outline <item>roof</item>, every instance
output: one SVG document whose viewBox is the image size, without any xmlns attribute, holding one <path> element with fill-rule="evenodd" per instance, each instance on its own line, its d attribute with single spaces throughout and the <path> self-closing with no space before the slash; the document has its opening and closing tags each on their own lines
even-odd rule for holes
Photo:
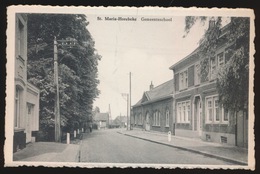
<svg viewBox="0 0 260 174">
<path fill-rule="evenodd" d="M 122 122 L 127 122 L 127 116 L 117 116 L 116 119 L 118 119 Z"/>
<path fill-rule="evenodd" d="M 173 91 L 173 79 L 170 80 L 158 86 L 153 88 L 152 90 L 144 92 L 143 96 L 133 107 L 138 106 L 142 104 L 148 104 L 148 103 L 164 99 L 170 97 L 172 97 Z"/>
<path fill-rule="evenodd" d="M 176 63 L 172 65 L 169 69 L 174 70 L 176 68 L 186 65 L 188 61 L 196 59 L 200 58 L 199 57 L 197 53 L 199 53 L 200 49 L 200 44 L 197 48 L 188 55 L 180 60 Z M 220 27 L 221 35 L 220 33 L 220 38 L 224 36 L 222 35 L 225 35 L 229 29 L 231 25 L 229 22 L 228 24 L 224 26 L 221 29 Z"/>
<path fill-rule="evenodd" d="M 195 59 L 199 57 L 196 56 L 199 51 L 199 47 L 198 46 L 195 50 L 185 57 L 180 60 L 169 68 L 169 69 L 173 70 L 176 66 L 185 65 L 187 64 L 188 59 L 195 58 Z"/>
<path fill-rule="evenodd" d="M 96 113 L 94 119 L 94 120 L 99 121 L 107 121 L 109 118 L 109 114 L 107 113 Z"/>
</svg>

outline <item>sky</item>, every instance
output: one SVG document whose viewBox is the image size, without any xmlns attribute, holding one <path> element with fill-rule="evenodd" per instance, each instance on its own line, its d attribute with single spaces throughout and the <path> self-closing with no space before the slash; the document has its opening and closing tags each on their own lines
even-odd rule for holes
<svg viewBox="0 0 260 174">
<path fill-rule="evenodd" d="M 172 16 L 172 22 L 141 21 L 139 16 L 137 17 L 137 21 L 108 21 L 104 20 L 105 15 L 101 16 L 103 20 L 99 22 L 96 15 L 87 15 L 87 19 L 89 22 L 88 29 L 94 40 L 97 53 L 102 56 L 98 66 L 98 78 L 100 81 L 98 88 L 101 93 L 95 101 L 94 103 L 94 107 L 99 107 L 101 112 L 108 112 L 110 104 L 112 120 L 113 119 L 120 115 L 127 115 L 127 105 L 126 98 L 122 97 L 122 93 L 129 93 L 130 82 L 129 77 L 129 73 L 132 72 L 131 81 L 131 105 L 136 104 L 141 98 L 144 92 L 149 90 L 150 83 L 152 82 L 155 87 L 173 78 L 173 72 L 168 68 L 172 65 L 192 52 L 197 46 L 204 33 L 207 26 L 198 23 L 193 27 L 188 35 L 184 38 L 185 16 L 180 16 L 176 17 Z"/>
</svg>

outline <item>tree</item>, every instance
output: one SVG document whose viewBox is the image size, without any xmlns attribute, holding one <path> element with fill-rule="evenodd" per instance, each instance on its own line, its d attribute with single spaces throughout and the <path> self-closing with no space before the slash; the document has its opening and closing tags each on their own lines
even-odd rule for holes
<svg viewBox="0 0 260 174">
<path fill-rule="evenodd" d="M 185 24 L 185 35 L 187 35 L 194 24 L 199 21 L 204 23 L 208 20 L 210 22 L 214 22 L 214 26 L 209 22 L 209 27 L 201 40 L 198 53 L 201 60 L 201 72 L 202 76 L 208 75 L 209 68 L 209 59 L 215 55 L 217 49 L 221 44 L 225 44 L 230 47 L 226 50 L 226 62 L 224 66 L 218 70 L 217 85 L 217 90 L 219 94 L 219 101 L 223 105 L 225 109 L 230 109 L 236 112 L 241 111 L 245 111 L 246 114 L 248 109 L 248 101 L 249 79 L 249 27 L 250 22 L 249 18 L 237 17 L 231 17 L 230 22 L 227 26 L 222 28 L 222 17 L 192 17 L 188 16 L 190 17 L 186 17 Z"/>
<path fill-rule="evenodd" d="M 51 135 L 55 135 L 52 133 L 54 126 L 54 104 L 55 92 L 53 74 L 53 41 L 55 36 L 58 40 L 71 38 L 76 39 L 77 43 L 74 47 L 67 47 L 62 45 L 58 45 L 59 82 L 60 96 L 60 102 L 61 124 L 63 130 L 72 131 L 71 129 L 76 129 L 83 126 L 85 122 L 91 120 L 92 116 L 92 107 L 94 99 L 98 96 L 99 92 L 97 86 L 99 82 L 97 78 L 98 67 L 98 62 L 102 57 L 96 53 L 94 46 L 94 42 L 87 28 L 88 23 L 85 15 L 69 14 L 28 14 L 28 81 L 37 86 L 40 90 L 40 130 L 44 131 Z"/>
</svg>

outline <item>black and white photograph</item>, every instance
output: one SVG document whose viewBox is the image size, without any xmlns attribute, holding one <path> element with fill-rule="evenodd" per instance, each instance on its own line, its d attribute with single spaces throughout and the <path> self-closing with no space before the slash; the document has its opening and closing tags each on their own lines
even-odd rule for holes
<svg viewBox="0 0 260 174">
<path fill-rule="evenodd" d="M 5 145 L 5 166 L 17 166 L 26 165 L 30 166 L 105 167 L 193 168 L 230 169 L 255 169 L 254 146 L 254 100 L 253 83 L 255 50 L 253 41 L 255 36 L 253 10 L 247 9 L 166 8 L 152 7 L 67 7 L 35 6 L 10 6 L 7 10 L 7 55 Z"/>
</svg>

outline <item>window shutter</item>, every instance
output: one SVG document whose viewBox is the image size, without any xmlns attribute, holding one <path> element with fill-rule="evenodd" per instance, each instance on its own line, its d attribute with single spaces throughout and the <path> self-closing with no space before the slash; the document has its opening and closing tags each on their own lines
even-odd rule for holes
<svg viewBox="0 0 260 174">
<path fill-rule="evenodd" d="M 195 85 L 194 84 L 194 65 L 192 65 L 192 66 L 188 68 L 188 87 Z"/>
<path fill-rule="evenodd" d="M 174 75 L 175 77 L 174 76 L 175 82 L 175 91 L 179 91 L 179 73 Z"/>
<path fill-rule="evenodd" d="M 207 81 L 208 79 L 209 72 L 210 68 L 209 60 L 208 59 L 203 61 L 206 61 L 202 64 L 201 69 L 201 81 L 202 83 Z"/>
</svg>

